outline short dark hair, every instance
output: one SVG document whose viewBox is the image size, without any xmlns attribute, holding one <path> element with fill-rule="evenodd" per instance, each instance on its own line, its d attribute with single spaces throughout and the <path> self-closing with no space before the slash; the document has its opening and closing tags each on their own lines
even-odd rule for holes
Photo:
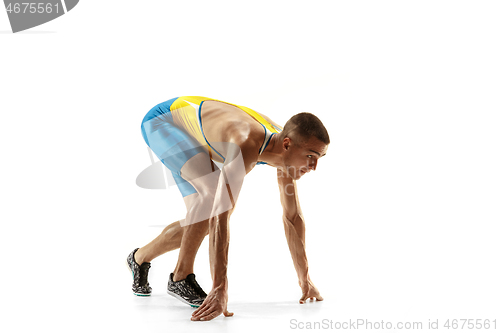
<svg viewBox="0 0 500 333">
<path fill-rule="evenodd" d="M 313 136 L 319 140 L 326 144 L 330 143 L 329 135 L 325 127 L 318 117 L 310 113 L 306 112 L 302 112 L 295 115 L 290 118 L 286 123 L 284 127 L 282 132 L 283 138 L 298 135 L 299 140 L 306 140 Z"/>
</svg>

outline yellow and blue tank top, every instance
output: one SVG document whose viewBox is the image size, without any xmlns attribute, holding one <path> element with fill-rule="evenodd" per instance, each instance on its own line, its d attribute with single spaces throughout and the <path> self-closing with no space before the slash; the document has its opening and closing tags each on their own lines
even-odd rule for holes
<svg viewBox="0 0 500 333">
<path fill-rule="evenodd" d="M 170 105 L 170 109 L 173 121 L 175 126 L 182 128 L 194 138 L 202 145 L 207 144 L 210 150 L 218 154 L 222 159 L 226 159 L 212 147 L 206 138 L 203 131 L 201 115 L 201 107 L 204 101 L 216 101 L 225 103 L 236 107 L 247 113 L 249 115 L 263 126 L 265 133 L 265 139 L 259 150 L 259 155 L 265 150 L 273 135 L 282 131 L 282 128 L 273 125 L 258 113 L 250 108 L 209 98 L 197 96 L 180 96 Z M 267 164 L 262 161 L 257 164 Z"/>
</svg>

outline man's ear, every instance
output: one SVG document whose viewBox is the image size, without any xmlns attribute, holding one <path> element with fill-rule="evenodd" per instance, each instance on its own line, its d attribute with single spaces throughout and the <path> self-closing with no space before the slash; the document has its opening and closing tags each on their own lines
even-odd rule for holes
<svg viewBox="0 0 500 333">
<path fill-rule="evenodd" d="M 283 148 L 284 150 L 288 150 L 289 146 L 290 148 L 291 143 L 291 139 L 289 137 L 285 137 L 285 139 L 283 141 Z"/>
</svg>

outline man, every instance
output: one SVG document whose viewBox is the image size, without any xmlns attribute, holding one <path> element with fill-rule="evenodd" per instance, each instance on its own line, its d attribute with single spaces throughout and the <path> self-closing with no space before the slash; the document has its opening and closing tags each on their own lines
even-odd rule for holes
<svg viewBox="0 0 500 333">
<path fill-rule="evenodd" d="M 283 219 L 287 241 L 302 291 L 301 303 L 305 303 L 307 299 L 319 301 L 323 299 L 309 277 L 305 246 L 305 226 L 297 195 L 295 181 L 311 170 L 315 170 L 321 157 L 325 155 L 330 141 L 327 131 L 319 119 L 310 113 L 300 113 L 292 117 L 283 128 L 265 116 L 245 107 L 203 97 L 183 96 L 157 105 L 145 116 L 142 125 L 142 133 L 146 142 L 166 167 L 170 169 L 183 196 L 187 209 L 186 218 L 168 225 L 157 238 L 145 246 L 135 250 L 128 256 L 127 261 L 133 275 L 133 290 L 136 295 L 149 297 L 151 290 L 147 278 L 151 260 L 169 251 L 180 248 L 177 265 L 169 277 L 167 293 L 198 309 L 193 312 L 191 320 L 210 320 L 221 314 L 232 316 L 227 310 L 227 275 L 229 232 L 228 221 L 238 197 L 244 177 L 257 164 L 267 164 L 276 168 L 283 212 Z M 209 237 L 209 252 L 211 272 L 213 282 L 212 289 L 208 296 L 198 284 L 193 273 L 194 260 L 199 246 L 207 233 Z"/>
</svg>

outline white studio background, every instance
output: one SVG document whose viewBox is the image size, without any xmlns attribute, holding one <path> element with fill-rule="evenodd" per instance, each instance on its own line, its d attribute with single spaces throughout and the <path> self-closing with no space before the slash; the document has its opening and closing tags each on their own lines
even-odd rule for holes
<svg viewBox="0 0 500 333">
<path fill-rule="evenodd" d="M 499 312 L 498 234 L 500 187 L 500 99 L 500 4 L 495 1 L 142 1 L 85 1 L 63 17 L 25 32 L 11 34 L 6 12 L 0 13 L 0 92 L 2 171 L 1 231 L 3 304 L 15 332 L 47 327 L 54 331 L 134 331 L 146 320 L 160 331 L 189 329 L 186 311 L 172 324 L 147 313 L 147 299 L 133 300 L 125 258 L 133 248 L 143 246 L 161 231 L 161 227 L 184 216 L 184 205 L 177 189 L 147 190 L 135 186 L 135 177 L 151 163 L 139 128 L 143 116 L 152 106 L 178 95 L 200 95 L 248 106 L 283 124 L 291 115 L 305 110 L 319 115 L 329 130 L 332 143 L 317 169 L 298 182 L 307 228 L 306 238 L 311 277 L 326 299 L 320 307 L 309 303 L 302 309 L 309 320 L 362 318 L 403 320 L 461 318 L 493 319 Z M 231 302 L 236 305 L 248 302 L 268 311 L 262 322 L 276 324 L 280 302 L 297 302 L 301 295 L 284 235 L 274 169 L 260 165 L 247 178 L 231 223 L 229 286 Z M 177 250 L 155 260 L 149 277 L 155 293 L 164 296 L 167 274 L 175 268 Z M 207 290 L 211 286 L 206 242 L 202 243 L 195 269 L 199 281 Z M 256 308 L 248 307 L 229 319 L 216 319 L 237 329 L 255 329 L 261 319 L 237 325 Z M 277 329 L 289 330 L 288 321 L 281 318 Z"/>
</svg>

